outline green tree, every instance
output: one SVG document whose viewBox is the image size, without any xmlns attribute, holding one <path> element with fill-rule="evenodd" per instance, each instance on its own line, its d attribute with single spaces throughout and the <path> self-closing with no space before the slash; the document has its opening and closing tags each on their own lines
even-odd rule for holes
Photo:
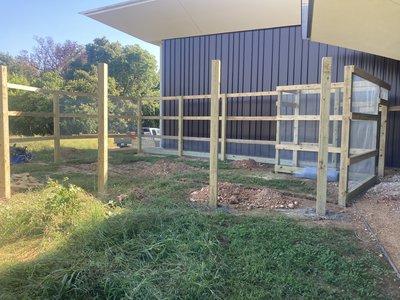
<svg viewBox="0 0 400 300">
<path fill-rule="evenodd" d="M 63 90 L 93 93 L 97 92 L 97 63 L 105 63 L 109 64 L 109 94 L 114 95 L 121 95 L 134 97 L 153 96 L 158 95 L 159 85 L 159 76 L 155 57 L 137 45 L 123 47 L 120 43 L 111 42 L 104 38 L 97 38 L 91 43 L 84 46 L 79 45 L 75 42 L 67 41 L 63 43 L 57 43 L 51 38 L 36 38 L 37 45 L 31 54 L 24 50 L 16 57 L 6 54 L 0 53 L 0 64 L 5 64 L 9 66 L 9 77 L 11 82 L 55 90 Z M 50 95 L 38 94 L 29 92 L 13 91 L 10 94 L 10 106 L 11 110 L 52 112 L 52 100 Z M 53 134 L 53 126 L 51 118 L 18 117 L 11 120 L 11 129 L 13 134 L 29 135 L 36 134 Z M 95 114 L 97 110 L 97 100 L 90 97 L 76 97 L 64 96 L 60 98 L 61 112 Z M 62 134 L 70 134 L 93 133 L 97 132 L 97 119 L 90 119 L 76 118 L 74 119 L 62 119 L 61 128 Z M 118 100 L 111 97 L 109 101 L 109 113 L 117 115 L 132 115 L 136 113 L 137 105 L 135 101 Z M 136 122 L 127 120 L 110 119 L 109 128 L 111 132 L 119 132 L 136 131 Z M 153 103 L 143 102 L 142 110 L 144 115 L 159 115 L 159 106 L 158 101 Z M 158 126 L 158 121 L 147 120 L 142 125 L 153 127 Z"/>
<path fill-rule="evenodd" d="M 10 110 L 33 112 L 52 112 L 52 96 L 44 94 L 38 93 L 18 91 L 10 91 L 9 98 L 9 104 Z M 17 117 L 10 119 L 10 130 L 12 134 L 23 135 L 45 135 L 53 133 L 53 122 L 52 118 L 34 117 Z M 51 71 L 43 74 L 42 77 L 34 81 L 32 85 L 41 88 L 59 90 L 63 89 L 64 81 L 58 72 Z M 10 82 L 27 84 L 20 81 L 27 81 L 22 75 L 12 75 Z"/>
</svg>

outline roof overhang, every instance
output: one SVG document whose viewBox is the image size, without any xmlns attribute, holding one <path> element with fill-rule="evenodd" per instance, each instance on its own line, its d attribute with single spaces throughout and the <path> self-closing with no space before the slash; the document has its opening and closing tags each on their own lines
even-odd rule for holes
<svg viewBox="0 0 400 300">
<path fill-rule="evenodd" d="M 106 7 L 84 12 L 82 14 L 145 41 L 158 45 L 162 40 L 175 38 L 231 32 L 296 25 L 301 25 L 301 0 L 296 0 L 134 0 Z"/>
<path fill-rule="evenodd" d="M 361 51 L 395 59 L 400 61 L 400 36 L 399 32 L 400 24 L 400 0 L 310 0 L 309 30 L 308 35 L 311 40 Z"/>
</svg>

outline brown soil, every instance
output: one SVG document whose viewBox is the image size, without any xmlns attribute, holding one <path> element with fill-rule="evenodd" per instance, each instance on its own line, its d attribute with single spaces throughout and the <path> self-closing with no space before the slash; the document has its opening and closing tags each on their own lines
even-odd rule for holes
<svg viewBox="0 0 400 300">
<path fill-rule="evenodd" d="M 61 149 L 61 156 L 64 158 L 78 157 L 81 153 L 82 152 L 78 149 L 66 147 L 65 147 Z"/>
<path fill-rule="evenodd" d="M 336 203 L 337 205 L 338 197 L 338 187 L 339 183 L 337 182 L 328 182 L 327 189 L 327 202 L 330 203 Z M 303 181 L 309 186 L 314 188 L 315 190 L 317 186 L 317 182 L 314 180 L 307 179 L 303 179 L 299 178 Z"/>
<path fill-rule="evenodd" d="M 13 174 L 11 177 L 11 188 L 13 193 L 14 193 L 37 187 L 43 185 L 40 181 L 28 173 L 23 173 L 19 174 Z"/>
<path fill-rule="evenodd" d="M 229 207 L 253 209 L 254 208 L 283 209 L 291 209 L 299 207 L 299 200 L 288 196 L 284 196 L 281 192 L 274 190 L 265 188 L 261 189 L 246 187 L 238 184 L 224 183 L 220 183 L 218 186 L 218 203 Z M 192 192 L 190 200 L 193 202 L 208 202 L 209 187 L 205 186 L 201 190 Z"/>
<path fill-rule="evenodd" d="M 233 161 L 229 163 L 230 166 L 239 168 L 244 169 L 250 170 L 257 169 L 271 169 L 271 166 L 266 164 L 259 163 L 252 159 L 249 159 L 245 160 L 239 160 Z"/>
<path fill-rule="evenodd" d="M 127 176 L 131 175 L 140 176 L 164 176 L 181 172 L 187 173 L 196 169 L 185 164 L 167 160 L 161 160 L 153 164 L 148 162 L 141 161 L 133 163 L 121 165 L 109 165 L 109 176 Z M 89 164 L 84 164 L 65 166 L 60 170 L 64 173 L 71 173 L 69 172 L 88 174 L 95 174 L 97 167 L 97 163 L 93 163 Z"/>
<path fill-rule="evenodd" d="M 400 172 L 396 172 L 391 175 L 383 178 L 381 183 L 372 188 L 362 197 L 357 201 L 356 206 L 360 211 L 370 225 L 377 236 L 389 253 L 397 267 L 400 268 L 400 236 L 399 232 L 400 224 Z"/>
</svg>

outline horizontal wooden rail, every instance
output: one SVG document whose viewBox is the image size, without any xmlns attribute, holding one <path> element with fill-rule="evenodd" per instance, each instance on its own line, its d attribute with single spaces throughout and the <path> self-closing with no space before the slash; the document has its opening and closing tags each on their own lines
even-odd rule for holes
<svg viewBox="0 0 400 300">
<path fill-rule="evenodd" d="M 262 145 L 276 145 L 276 141 L 266 140 L 258 140 L 240 139 L 226 139 L 226 142 L 229 143 L 249 144 Z"/>
<path fill-rule="evenodd" d="M 183 120 L 202 121 L 210 121 L 210 116 L 183 116 Z"/>
<path fill-rule="evenodd" d="M 320 116 L 318 115 L 281 115 L 276 117 L 276 120 L 281 121 L 292 121 L 296 120 L 301 121 L 318 121 L 320 120 Z M 329 118 L 330 121 L 342 121 L 342 119 L 343 119 L 341 115 L 331 115 Z"/>
<path fill-rule="evenodd" d="M 211 139 L 210 138 L 204 137 L 183 137 L 183 140 L 190 141 L 198 141 L 207 142 Z"/>
<path fill-rule="evenodd" d="M 234 93 L 227 93 L 226 96 L 228 98 L 232 98 L 249 97 L 253 97 L 272 96 L 277 96 L 278 92 L 274 91 L 264 91 L 262 92 L 252 92 Z"/>
<path fill-rule="evenodd" d="M 15 143 L 30 142 L 43 141 L 54 140 L 54 136 L 41 136 L 37 137 L 26 137 L 14 138 L 10 138 L 10 143 Z"/>
<path fill-rule="evenodd" d="M 363 153 L 358 153 L 360 154 L 354 155 L 349 157 L 349 165 L 351 165 L 357 163 L 361 161 L 363 161 L 369 158 L 374 157 L 378 155 L 378 151 L 376 150 L 371 150 Z"/>
<path fill-rule="evenodd" d="M 300 145 L 294 144 L 277 144 L 279 145 L 275 145 L 275 149 L 278 150 L 300 151 L 311 152 L 318 152 L 318 146 L 317 144 L 313 145 L 306 145 L 298 144 Z M 331 153 L 340 153 L 341 149 L 340 147 L 335 147 L 329 146 L 328 148 L 328 152 Z"/>
<path fill-rule="evenodd" d="M 374 121 L 378 121 L 380 119 L 379 115 L 370 114 L 360 113 L 352 112 L 351 115 L 351 119 L 354 120 L 364 120 L 368 121 L 369 120 Z"/>
<path fill-rule="evenodd" d="M 389 112 L 396 112 L 400 111 L 400 105 L 395 105 L 397 106 L 389 106 Z"/>
<path fill-rule="evenodd" d="M 52 112 L 33 112 L 13 111 L 9 111 L 8 114 L 12 117 L 26 117 L 24 116 L 31 117 L 45 117 L 50 118 L 54 117 L 54 113 Z M 61 118 L 97 118 L 97 114 L 76 113 L 60 113 L 59 116 Z"/>
<path fill-rule="evenodd" d="M 210 99 L 211 97 L 211 95 L 186 95 L 188 96 L 183 96 L 183 100 L 199 100 Z M 177 99 L 179 99 L 179 96 L 177 96 Z"/>
<path fill-rule="evenodd" d="M 54 94 L 70 96 L 93 97 L 94 98 L 98 96 L 96 93 L 88 93 L 78 92 L 66 91 L 56 90 L 46 89 L 28 86 L 17 84 L 8 83 L 7 86 L 8 88 L 13 89 L 25 91 L 29 91 L 37 93 L 50 94 Z"/>
<path fill-rule="evenodd" d="M 141 116 L 141 119 L 144 120 L 178 120 L 178 117 L 176 116 Z"/>
<path fill-rule="evenodd" d="M 276 121 L 276 116 L 227 116 L 226 119 L 228 121 Z"/>
<path fill-rule="evenodd" d="M 282 91 L 280 92 L 291 91 L 297 91 L 310 90 L 314 90 L 316 91 L 321 89 L 321 84 L 306 84 L 302 85 L 296 85 L 278 86 L 276 87 L 276 91 Z M 339 89 L 344 88 L 344 83 L 342 82 L 338 82 L 336 83 L 331 83 L 331 90 Z"/>
<path fill-rule="evenodd" d="M 9 116 L 14 117 L 26 117 L 24 116 L 31 117 L 45 117 L 52 118 L 53 116 L 53 112 L 31 112 L 13 111 L 9 111 L 8 114 Z"/>
<path fill-rule="evenodd" d="M 157 138 L 162 139 L 172 140 L 176 140 L 179 138 L 176 136 L 160 135 L 145 135 L 141 136 L 144 138 L 148 137 L 155 138 L 153 139 Z"/>
</svg>

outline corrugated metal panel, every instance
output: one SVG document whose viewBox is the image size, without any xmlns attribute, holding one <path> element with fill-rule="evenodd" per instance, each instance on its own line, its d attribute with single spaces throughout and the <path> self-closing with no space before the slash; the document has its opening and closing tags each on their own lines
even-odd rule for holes
<svg viewBox="0 0 400 300">
<path fill-rule="evenodd" d="M 356 65 L 391 84 L 392 88 L 389 95 L 391 105 L 400 105 L 400 62 L 393 60 L 348 49 L 303 40 L 300 26 L 231 33 L 197 37 L 193 37 L 163 41 L 162 52 L 162 96 L 203 94 L 210 93 L 210 65 L 212 59 L 220 59 L 222 64 L 221 77 L 221 93 L 273 90 L 279 85 L 315 83 L 320 82 L 320 63 L 323 56 L 333 56 L 333 65 L 332 82 L 343 81 L 343 69 L 345 65 Z M 249 97 L 236 99 L 228 104 L 229 115 L 276 115 L 275 97 Z M 274 122 L 256 122 L 243 121 L 228 123 L 228 138 L 259 139 L 275 139 L 276 126 Z M 389 114 L 387 157 L 386 162 L 388 166 L 400 167 L 400 112 Z M 272 147 L 229 144 L 228 151 L 232 154 L 243 154 L 270 157 L 274 155 Z M 184 135 L 206 137 L 209 133 L 209 123 L 204 121 L 185 122 Z M 202 101 L 194 100 L 185 106 L 185 115 L 207 115 L 209 111 L 209 103 Z M 191 143 L 185 142 L 185 150 L 208 151 L 207 143 Z M 164 121 L 164 134 L 176 135 L 177 122 Z M 177 114 L 177 104 L 169 102 L 164 107 L 164 115 Z M 165 144 L 169 147 L 176 147 L 176 144 Z"/>
</svg>

